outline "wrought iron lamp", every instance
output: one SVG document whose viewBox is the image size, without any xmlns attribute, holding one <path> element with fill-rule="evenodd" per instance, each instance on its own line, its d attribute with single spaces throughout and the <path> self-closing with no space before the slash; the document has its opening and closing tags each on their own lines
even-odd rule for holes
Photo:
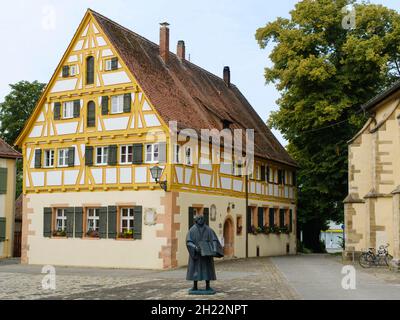
<svg viewBox="0 0 400 320">
<path fill-rule="evenodd" d="M 151 175 L 155 182 L 159 184 L 161 188 L 165 191 L 167 191 L 167 181 L 160 181 L 163 171 L 163 169 L 162 168 L 158 166 L 153 166 L 155 167 L 150 168 Z"/>
</svg>

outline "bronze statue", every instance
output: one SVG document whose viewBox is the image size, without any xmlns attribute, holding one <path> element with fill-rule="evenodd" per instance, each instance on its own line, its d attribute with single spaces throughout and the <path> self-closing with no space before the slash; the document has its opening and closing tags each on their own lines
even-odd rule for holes
<svg viewBox="0 0 400 320">
<path fill-rule="evenodd" d="M 210 287 L 210 281 L 216 280 L 216 276 L 213 257 L 223 258 L 223 249 L 214 231 L 209 226 L 205 224 L 205 220 L 203 215 L 195 216 L 195 224 L 190 229 L 188 233 L 186 242 L 189 253 L 189 260 L 187 272 L 187 280 L 195 281 L 193 287 L 189 292 L 189 294 L 215 294 L 215 290 Z M 206 290 L 198 290 L 198 281 L 206 281 Z"/>
</svg>

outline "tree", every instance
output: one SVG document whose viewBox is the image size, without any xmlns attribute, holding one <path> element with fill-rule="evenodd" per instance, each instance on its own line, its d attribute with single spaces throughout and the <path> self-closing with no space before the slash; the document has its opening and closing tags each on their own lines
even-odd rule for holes
<svg viewBox="0 0 400 320">
<path fill-rule="evenodd" d="M 360 106 L 400 77 L 400 17 L 398 13 L 383 6 L 349 0 L 304 0 L 297 3 L 289 19 L 279 18 L 256 31 L 256 39 L 262 49 L 272 42 L 274 46 L 270 55 L 272 67 L 264 69 L 267 83 L 274 83 L 282 95 L 277 102 L 279 109 L 271 114 L 268 124 L 281 131 L 288 142 L 288 150 L 300 166 L 298 174 L 298 210 L 299 226 L 304 232 L 303 239 L 306 247 L 316 250 L 320 247 L 319 236 L 320 230 L 325 230 L 327 220 L 343 222 L 343 201 L 348 192 L 347 177 L 347 142 L 361 127 L 365 120 L 365 116 L 360 110 Z M 356 14 L 355 27 L 349 31 L 342 27 L 342 22 L 346 15 L 342 10 L 346 6 L 353 6 Z"/>
<path fill-rule="evenodd" d="M 31 82 L 25 81 L 21 81 L 10 85 L 11 91 L 5 98 L 4 102 L 0 103 L 0 137 L 5 140 L 8 144 L 13 145 L 16 139 L 21 132 L 26 122 L 32 113 L 43 91 L 45 84 L 40 83 L 37 81 Z M 23 170 L 21 161 L 17 161 L 17 179 L 16 190 L 17 188 L 16 196 L 18 197 L 22 191 L 22 174 Z"/>
</svg>

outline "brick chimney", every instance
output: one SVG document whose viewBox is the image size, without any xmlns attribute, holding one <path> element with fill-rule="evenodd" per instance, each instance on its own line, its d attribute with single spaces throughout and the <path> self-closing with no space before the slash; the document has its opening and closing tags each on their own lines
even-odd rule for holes
<svg viewBox="0 0 400 320">
<path fill-rule="evenodd" d="M 164 22 L 160 24 L 161 28 L 160 29 L 160 55 L 164 62 L 165 63 L 167 64 L 169 59 L 169 24 L 166 22 Z"/>
<path fill-rule="evenodd" d="M 178 41 L 177 50 L 177 55 L 179 59 L 184 60 L 185 60 L 185 42 L 183 40 L 179 40 L 181 41 Z"/>
<path fill-rule="evenodd" d="M 225 83 L 229 88 L 231 83 L 230 80 L 230 68 L 227 66 L 225 66 L 223 72 L 223 79 Z"/>
</svg>

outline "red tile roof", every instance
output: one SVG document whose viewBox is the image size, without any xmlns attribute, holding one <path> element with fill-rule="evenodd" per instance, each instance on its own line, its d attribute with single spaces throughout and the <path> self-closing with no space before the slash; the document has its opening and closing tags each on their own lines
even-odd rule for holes
<svg viewBox="0 0 400 320">
<path fill-rule="evenodd" d="M 109 39 L 160 115 L 167 124 L 171 121 L 177 121 L 179 129 L 189 128 L 194 129 L 199 133 L 201 129 L 223 129 L 222 121 L 227 120 L 231 122 L 231 129 L 255 129 L 255 155 L 293 166 L 297 165 L 235 85 L 227 86 L 224 80 L 186 60 L 181 60 L 174 54 L 170 53 L 168 65 L 164 63 L 159 54 L 159 46 L 152 42 L 95 12 L 91 12 Z"/>
<path fill-rule="evenodd" d="M 18 158 L 22 158 L 22 155 L 18 152 L 15 150 L 3 140 L 0 137 L 0 158 L 12 158 L 16 159 Z"/>
</svg>

